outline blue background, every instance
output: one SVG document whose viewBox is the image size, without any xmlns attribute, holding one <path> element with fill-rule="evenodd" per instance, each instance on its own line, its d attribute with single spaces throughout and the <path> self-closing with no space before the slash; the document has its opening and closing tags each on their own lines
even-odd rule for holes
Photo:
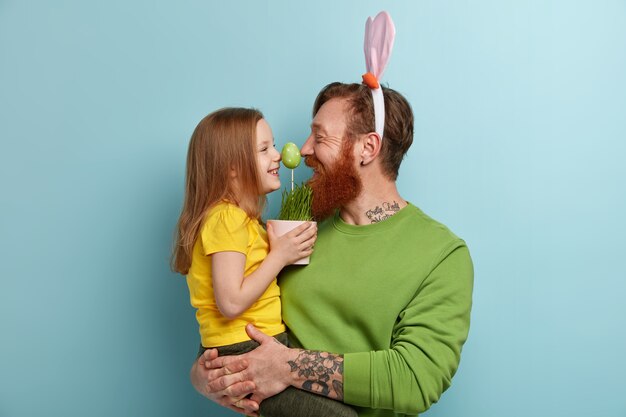
<svg viewBox="0 0 626 417">
<path fill-rule="evenodd" d="M 172 232 L 181 206 L 186 148 L 192 129 L 204 115 L 222 106 L 256 106 L 263 110 L 280 146 L 290 140 L 301 145 L 308 134 L 311 104 L 318 90 L 330 81 L 358 82 L 364 70 L 362 42 L 365 17 L 386 8 L 394 18 L 398 34 L 385 81 L 408 97 L 416 116 L 415 142 L 402 167 L 399 186 L 402 195 L 467 240 L 475 262 L 476 276 L 472 328 L 455 381 L 426 417 L 625 416 L 624 376 L 626 372 L 625 178 L 626 134 L 626 1 L 356 1 L 104 1 L 98 2 L 1 0 L 0 5 L 0 280 L 0 416 L 221 416 L 232 415 L 198 396 L 188 382 L 188 371 L 197 349 L 197 331 L 184 280 L 168 270 Z M 271 195 L 268 216 L 276 213 L 279 195 Z M 307 169 L 298 169 L 298 180 L 308 177 Z"/>
</svg>

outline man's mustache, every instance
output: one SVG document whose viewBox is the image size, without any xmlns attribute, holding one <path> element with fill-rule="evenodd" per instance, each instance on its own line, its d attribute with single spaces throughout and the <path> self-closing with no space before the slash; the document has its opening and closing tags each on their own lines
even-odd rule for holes
<svg viewBox="0 0 626 417">
<path fill-rule="evenodd" d="M 319 168 L 321 164 L 320 163 L 318 159 L 314 156 L 313 155 L 309 155 L 305 157 L 305 165 L 312 168 Z"/>
<path fill-rule="evenodd" d="M 316 157 L 312 155 L 309 155 L 304 158 L 305 165 L 311 168 L 316 171 L 319 175 L 324 175 L 325 171 L 325 170 L 322 164 Z"/>
</svg>

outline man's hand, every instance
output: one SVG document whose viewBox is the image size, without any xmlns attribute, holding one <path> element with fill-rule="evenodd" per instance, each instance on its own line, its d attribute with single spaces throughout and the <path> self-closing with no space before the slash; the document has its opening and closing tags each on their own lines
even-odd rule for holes
<svg viewBox="0 0 626 417">
<path fill-rule="evenodd" d="M 255 349 L 243 355 L 218 357 L 206 361 L 205 366 L 210 370 L 220 370 L 221 375 L 210 379 L 207 385 L 207 392 L 212 394 L 223 392 L 228 392 L 230 396 L 241 396 L 242 391 L 232 391 L 233 387 L 238 387 L 242 384 L 252 384 L 254 393 L 249 399 L 244 399 L 236 403 L 247 412 L 249 406 L 253 403 L 257 405 L 256 411 L 261 401 L 282 391 L 290 385 L 290 366 L 288 362 L 297 356 L 297 350 L 288 348 L 272 337 L 261 332 L 252 325 L 248 323 L 246 330 L 249 336 L 261 345 Z M 228 368 L 228 372 L 221 371 Z"/>
<path fill-rule="evenodd" d="M 195 389 L 201 394 L 211 400 L 238 413 L 254 416 L 258 416 L 259 403 L 246 398 L 245 397 L 253 392 L 255 388 L 255 384 L 251 381 L 245 380 L 242 371 L 246 370 L 248 364 L 246 360 L 235 360 L 223 367 L 213 367 L 208 365 L 219 357 L 216 349 L 209 349 L 194 362 L 190 372 L 190 379 Z M 209 387 L 212 382 L 219 381 L 224 375 L 233 376 L 229 380 L 229 384 L 217 389 Z M 230 358 L 238 359 L 237 355 Z"/>
</svg>

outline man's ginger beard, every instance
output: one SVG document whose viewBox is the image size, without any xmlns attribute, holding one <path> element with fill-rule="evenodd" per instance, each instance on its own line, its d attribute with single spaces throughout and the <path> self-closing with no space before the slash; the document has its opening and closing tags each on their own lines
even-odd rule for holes
<svg viewBox="0 0 626 417">
<path fill-rule="evenodd" d="M 353 151 L 354 145 L 352 138 L 344 138 L 339 156 L 335 162 L 329 167 L 324 167 L 314 155 L 310 155 L 305 158 L 306 165 L 314 169 L 317 174 L 307 183 L 311 188 L 313 193 L 312 206 L 312 211 L 313 215 L 316 220 L 322 220 L 333 214 L 335 210 L 344 206 L 355 199 L 360 194 L 362 187 L 362 182 L 354 165 Z"/>
</svg>

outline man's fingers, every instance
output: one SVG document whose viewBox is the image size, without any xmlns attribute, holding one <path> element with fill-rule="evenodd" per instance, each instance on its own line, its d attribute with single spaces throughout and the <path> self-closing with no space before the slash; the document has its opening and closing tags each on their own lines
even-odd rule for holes
<svg viewBox="0 0 626 417">
<path fill-rule="evenodd" d="M 230 375 L 224 376 L 216 380 L 210 382 L 207 386 L 207 390 L 212 394 L 218 394 L 229 397 L 244 397 L 252 393 L 257 388 L 253 381 L 242 381 L 239 373 L 235 375 Z"/>
<path fill-rule="evenodd" d="M 204 352 L 203 356 L 204 356 L 206 360 L 213 360 L 217 358 L 218 356 L 218 350 L 216 349 L 208 349 L 208 350 Z"/>
<path fill-rule="evenodd" d="M 228 367 L 229 373 L 235 373 L 245 369 L 248 367 L 248 362 L 244 359 L 237 356 L 222 356 L 214 359 L 205 363 L 205 369 L 214 369 Z"/>
<path fill-rule="evenodd" d="M 221 405 L 230 409 L 240 414 L 244 414 L 250 416 L 258 417 L 258 404 L 245 398 L 241 398 L 224 396 L 217 402 Z"/>
<path fill-rule="evenodd" d="M 242 398 L 237 401 L 232 405 L 242 410 L 247 415 L 258 415 L 257 411 L 259 410 L 259 403 L 256 402 L 246 398 Z"/>
<path fill-rule="evenodd" d="M 198 362 L 201 366 L 205 366 L 205 365 L 207 361 L 211 361 L 217 358 L 218 357 L 218 353 L 217 349 L 208 349 L 203 352 L 203 354 L 199 356 Z"/>
<path fill-rule="evenodd" d="M 261 398 L 258 394 L 253 394 L 248 400 L 255 403 L 256 404 L 260 404 L 264 399 L 265 398 Z"/>
<path fill-rule="evenodd" d="M 243 397 L 251 392 L 255 389 L 255 384 L 247 378 L 244 372 L 231 373 L 225 368 L 215 371 L 209 375 L 207 386 L 207 390 L 212 393 L 216 393 L 222 395 L 226 395 L 230 397 Z M 219 372 L 222 376 L 216 376 Z"/>
<path fill-rule="evenodd" d="M 208 398 L 212 399 L 221 405 L 239 413 L 258 417 L 259 403 L 245 398 L 251 394 L 256 388 L 255 384 L 249 380 L 244 382 L 240 382 L 229 386 L 224 390 L 218 393 L 214 392 L 210 392 Z"/>
<path fill-rule="evenodd" d="M 255 412 L 249 412 L 243 409 L 239 408 L 235 406 L 229 405 L 227 405 L 221 404 L 225 407 L 230 409 L 235 412 L 239 414 L 242 414 L 246 416 L 255 417 L 259 417 L 259 414 Z"/>
<path fill-rule="evenodd" d="M 244 369 L 234 368 L 230 365 L 221 368 L 211 369 L 207 371 L 206 381 L 209 391 L 215 393 L 223 390 L 234 383 L 240 382 L 244 382 L 246 378 L 243 373 Z"/>
<path fill-rule="evenodd" d="M 248 323 L 245 328 L 247 333 L 250 338 L 261 344 L 269 342 L 273 340 L 274 338 L 260 331 L 253 325 L 249 323 Z"/>
</svg>

